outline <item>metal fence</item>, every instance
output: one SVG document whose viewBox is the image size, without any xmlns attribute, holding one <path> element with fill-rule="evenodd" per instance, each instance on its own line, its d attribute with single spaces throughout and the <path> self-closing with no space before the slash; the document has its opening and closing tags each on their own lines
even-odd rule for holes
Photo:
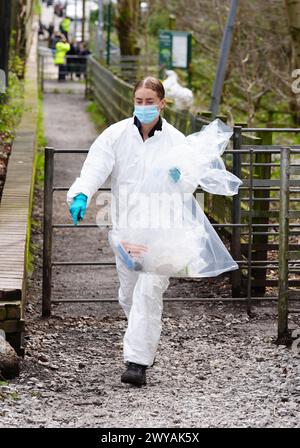
<svg viewBox="0 0 300 448">
<path fill-rule="evenodd" d="M 235 155 L 233 160 L 234 166 L 233 170 L 238 177 L 246 177 L 238 195 L 233 198 L 233 208 L 232 223 L 242 225 L 248 217 L 250 208 L 253 231 L 253 244 L 251 256 L 253 260 L 252 280 L 252 295 L 264 295 L 268 287 L 276 287 L 278 283 L 278 278 L 272 271 L 277 270 L 279 244 L 278 240 L 279 234 L 280 172 L 281 146 L 275 145 L 260 145 L 255 147 L 253 157 L 253 168 L 246 154 Z M 295 229 L 299 223 L 300 213 L 299 178 L 296 177 L 290 180 L 290 214 L 294 219 L 289 222 L 289 235 L 298 235 Z M 242 145 L 241 133 L 259 132 L 267 135 L 283 132 L 295 133 L 300 131 L 299 129 L 275 128 L 251 128 L 234 127 L 234 139 L 235 147 L 247 152 L 253 145 Z M 238 258 L 246 255 L 249 246 L 245 241 L 246 235 L 237 226 L 232 229 L 231 245 L 234 256 Z M 244 283 L 243 273 L 233 273 L 233 295 L 239 295 Z M 291 152 L 293 165 L 296 169 L 299 160 L 299 146 L 291 146 Z M 300 286 L 299 278 L 290 278 L 289 286 Z M 253 181 L 253 198 L 249 196 L 247 191 L 252 177 Z M 227 215 L 222 208 L 223 212 L 213 212 L 215 219 L 222 219 L 222 215 Z M 291 248 L 299 250 L 299 240 L 291 241 Z M 215 210 L 219 201 L 215 199 Z M 246 171 L 253 170 L 252 176 Z"/>
<path fill-rule="evenodd" d="M 246 286 L 243 296 L 224 299 L 225 300 L 241 301 L 246 304 L 247 312 L 251 314 L 251 306 L 253 302 L 263 300 L 278 300 L 278 290 L 283 291 L 282 284 L 277 280 L 282 278 L 280 273 L 284 272 L 284 292 L 292 286 L 300 286 L 299 271 L 299 254 L 300 246 L 299 242 L 300 226 L 298 219 L 300 214 L 298 210 L 293 210 L 293 204 L 298 202 L 300 192 L 298 180 L 290 179 L 288 183 L 289 196 L 284 194 L 287 187 L 282 186 L 287 184 L 280 175 L 280 163 L 281 165 L 281 173 L 291 172 L 298 176 L 300 163 L 296 163 L 300 153 L 300 147 L 289 147 L 290 160 L 287 166 L 286 161 L 286 148 L 237 148 L 233 147 L 224 152 L 225 158 L 238 159 L 243 160 L 243 169 L 240 175 L 244 183 L 240 190 L 244 200 L 249 205 L 244 210 L 243 222 L 223 222 L 213 223 L 214 228 L 222 235 L 222 230 L 231 228 L 233 236 L 231 243 L 231 252 L 240 269 L 231 273 L 232 286 L 236 286 L 236 273 L 240 278 L 244 275 Z M 52 269 L 53 265 L 66 266 L 74 265 L 109 266 L 114 266 L 116 263 L 100 262 L 71 262 L 63 260 L 52 262 L 52 236 L 53 228 L 59 228 L 76 229 L 84 227 L 89 228 L 97 228 L 96 224 L 81 224 L 77 226 L 70 224 L 52 224 L 52 212 L 53 192 L 58 191 L 67 191 L 69 187 L 53 186 L 54 161 L 55 154 L 70 153 L 87 153 L 88 149 L 81 150 L 45 148 L 44 220 L 43 284 L 43 316 L 49 316 L 51 312 L 51 285 Z M 282 195 L 276 194 L 272 200 L 278 204 L 272 223 L 264 224 L 254 222 L 255 212 L 254 204 L 257 198 L 255 192 L 276 192 Z M 267 190 L 263 179 L 255 179 L 254 174 L 254 168 L 259 162 L 255 162 L 255 156 L 262 153 L 274 156 L 277 160 L 270 162 L 273 169 L 279 169 L 279 177 Z M 256 270 L 264 270 L 273 273 L 273 284 L 277 288 L 272 290 L 273 294 L 257 297 L 252 296 L 255 279 L 252 273 Z M 254 259 L 253 254 L 256 247 L 254 240 L 255 235 L 267 238 L 267 243 L 272 249 L 268 253 L 272 255 L 262 260 Z M 281 304 L 288 300 L 300 300 L 300 296 L 296 294 L 291 296 L 287 293 L 280 292 L 282 298 L 279 303 L 283 314 L 285 307 Z M 282 216 L 283 206 L 288 212 L 288 227 Z M 89 300 L 83 299 L 82 302 L 114 301 L 115 299 Z M 55 300 L 55 303 L 74 302 L 74 300 L 62 299 L 64 300 Z M 237 213 L 233 211 L 237 204 L 232 201 L 232 216 L 236 217 Z M 234 173 L 239 165 L 233 161 L 232 165 Z M 215 299 L 200 297 L 196 300 L 213 300 Z M 100 188 L 99 191 L 108 191 L 108 188 Z M 282 267 L 283 258 L 286 264 Z M 286 252 L 290 255 L 285 258 Z M 281 216 L 281 222 L 277 217 Z"/>
</svg>

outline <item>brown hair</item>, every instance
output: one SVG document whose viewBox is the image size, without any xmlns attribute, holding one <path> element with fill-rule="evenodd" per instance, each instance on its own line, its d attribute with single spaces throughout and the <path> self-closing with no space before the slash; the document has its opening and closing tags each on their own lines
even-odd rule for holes
<svg viewBox="0 0 300 448">
<path fill-rule="evenodd" d="M 160 99 L 164 99 L 165 95 L 165 91 L 164 87 L 162 83 L 159 79 L 156 78 L 151 76 L 148 76 L 137 82 L 134 88 L 133 94 L 135 94 L 138 89 L 144 87 L 142 88 L 147 88 L 152 90 L 155 91 Z"/>
</svg>

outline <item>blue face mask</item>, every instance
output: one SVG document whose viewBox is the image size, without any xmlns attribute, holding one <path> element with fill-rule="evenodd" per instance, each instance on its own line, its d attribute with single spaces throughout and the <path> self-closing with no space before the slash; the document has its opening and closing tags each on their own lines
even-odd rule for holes
<svg viewBox="0 0 300 448">
<path fill-rule="evenodd" d="M 134 114 L 142 124 L 147 124 L 153 121 L 159 115 L 159 111 L 157 105 L 153 104 L 155 105 L 151 105 L 143 106 L 135 105 L 134 112 Z"/>
</svg>

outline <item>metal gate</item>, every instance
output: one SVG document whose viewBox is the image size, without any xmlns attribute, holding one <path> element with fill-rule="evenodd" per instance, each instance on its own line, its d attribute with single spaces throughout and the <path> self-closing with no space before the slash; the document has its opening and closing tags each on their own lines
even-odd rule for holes
<svg viewBox="0 0 300 448">
<path fill-rule="evenodd" d="M 290 203 L 298 200 L 293 197 L 295 193 L 299 195 L 300 189 L 291 185 L 293 181 L 292 176 L 300 176 L 300 163 L 291 164 L 292 149 L 288 147 L 282 149 L 281 155 L 280 196 L 279 231 L 279 258 L 278 263 L 279 267 L 278 276 L 279 289 L 278 300 L 278 335 L 277 342 L 283 344 L 290 344 L 292 340 L 288 325 L 288 313 L 299 313 L 300 309 L 289 309 L 289 301 L 292 299 L 300 300 L 300 289 L 293 289 L 289 287 L 289 274 L 295 274 L 299 276 L 300 270 L 299 229 L 299 218 L 298 225 L 291 232 L 290 227 L 294 227 L 291 222 L 299 217 L 299 209 L 295 211 L 290 209 Z M 290 244 L 290 238 L 297 237 L 297 242 L 296 246 Z M 300 183 L 297 179 L 298 188 Z M 297 281 L 296 285 L 300 285 Z"/>
<path fill-rule="evenodd" d="M 232 298 L 217 298 L 218 301 L 237 301 L 245 303 L 247 313 L 251 314 L 251 305 L 254 301 L 269 300 L 278 300 L 278 334 L 281 339 L 288 334 L 287 321 L 288 312 L 299 311 L 288 309 L 288 300 L 300 300 L 299 291 L 291 289 L 300 286 L 299 268 L 300 250 L 300 212 L 299 208 L 300 198 L 300 165 L 299 160 L 300 146 L 292 146 L 288 148 L 273 145 L 265 146 L 253 146 L 241 145 L 241 133 L 257 131 L 252 129 L 235 127 L 231 148 L 226 150 L 223 157 L 228 169 L 243 180 L 239 194 L 233 197 L 230 203 L 229 198 L 221 197 L 226 208 L 230 204 L 231 221 L 211 222 L 215 229 L 221 234 L 225 234 L 231 239 L 231 253 L 239 266 L 239 270 L 231 272 Z M 67 191 L 69 187 L 53 186 L 54 160 L 55 154 L 70 153 L 79 154 L 88 152 L 88 149 L 77 150 L 73 149 L 58 149 L 45 147 L 44 198 L 44 229 L 42 313 L 45 317 L 51 315 L 51 303 L 90 302 L 106 302 L 117 301 L 117 299 L 108 299 L 70 300 L 66 299 L 51 301 L 51 289 L 52 269 L 54 265 L 66 266 L 73 265 L 114 266 L 116 263 L 98 262 L 71 262 L 64 260 L 52 262 L 52 238 L 53 228 L 97 228 L 96 224 L 83 224 L 79 225 L 52 223 L 52 205 L 54 191 Z M 273 287 L 272 293 L 257 295 L 256 287 Z M 168 299 L 163 300 L 210 301 L 217 299 L 201 297 L 200 298 Z M 270 178 L 257 178 L 257 168 L 267 170 Z M 208 193 L 205 210 L 210 216 Z M 265 128 L 265 132 L 281 130 Z M 109 188 L 101 188 L 97 191 L 109 191 Z M 290 132 L 300 131 L 293 128 Z"/>
</svg>

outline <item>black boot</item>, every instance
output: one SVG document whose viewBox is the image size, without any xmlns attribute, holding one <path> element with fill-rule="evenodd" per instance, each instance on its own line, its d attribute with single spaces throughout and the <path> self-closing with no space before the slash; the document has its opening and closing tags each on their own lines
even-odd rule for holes
<svg viewBox="0 0 300 448">
<path fill-rule="evenodd" d="M 127 370 L 122 374 L 121 378 L 121 382 L 128 383 L 130 383 L 138 386 L 145 385 L 146 383 L 146 370 L 147 366 L 129 362 L 127 368 Z"/>
</svg>

